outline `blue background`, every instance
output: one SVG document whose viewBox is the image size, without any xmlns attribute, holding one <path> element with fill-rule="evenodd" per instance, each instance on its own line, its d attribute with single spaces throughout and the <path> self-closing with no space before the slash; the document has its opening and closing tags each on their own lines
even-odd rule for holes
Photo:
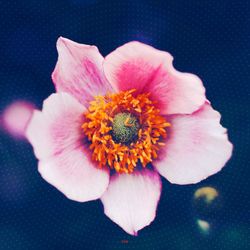
<svg viewBox="0 0 250 250">
<path fill-rule="evenodd" d="M 250 68 L 250 1 L 211 1 L 163 1 L 151 0 L 131 1 L 65 0 L 23 1 L 6 0 L 0 2 L 0 113 L 8 105 L 17 99 L 29 100 L 41 109 L 43 100 L 55 91 L 51 79 L 51 75 L 57 59 L 55 44 L 58 37 L 63 36 L 82 43 L 97 45 L 103 55 L 106 55 L 117 47 L 131 40 L 138 40 L 170 52 L 175 57 L 174 64 L 178 70 L 195 73 L 201 77 L 207 90 L 207 96 L 215 108 L 222 113 L 222 124 L 228 128 L 230 139 L 235 146 L 232 159 L 221 172 L 196 185 L 178 186 L 163 180 L 163 190 L 155 221 L 148 227 L 139 232 L 139 237 L 129 236 L 103 214 L 103 208 L 100 201 L 79 203 L 68 200 L 59 192 L 43 180 L 37 171 L 37 163 L 30 145 L 25 141 L 14 139 L 4 131 L 0 132 L 0 249 L 47 249 L 166 249 L 170 250 L 221 249 L 250 249 L 249 210 L 249 174 L 250 114 L 249 110 Z M 193 195 L 196 189 L 204 186 L 211 186 L 217 189 L 221 196 L 211 205 L 206 205 L 203 200 L 193 201 Z M 210 223 L 212 229 L 205 234 L 197 225 L 196 219 L 204 219 Z"/>
</svg>

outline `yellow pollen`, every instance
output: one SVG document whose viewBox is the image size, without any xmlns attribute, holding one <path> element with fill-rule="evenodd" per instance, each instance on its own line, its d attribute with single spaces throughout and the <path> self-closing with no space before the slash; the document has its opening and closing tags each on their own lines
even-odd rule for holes
<svg viewBox="0 0 250 250">
<path fill-rule="evenodd" d="M 167 136 L 167 127 L 170 127 L 170 123 L 166 121 L 164 117 L 159 114 L 160 110 L 155 107 L 155 102 L 149 99 L 149 94 L 147 93 L 135 95 L 135 89 L 114 94 L 109 94 L 105 96 L 96 96 L 95 100 L 91 101 L 88 110 L 84 115 L 86 121 L 82 124 L 82 128 L 90 143 L 90 149 L 92 152 L 92 159 L 98 163 L 99 167 L 108 167 L 120 173 L 132 173 L 138 164 L 140 164 L 144 167 L 158 156 L 157 151 L 163 146 Z M 113 127 L 119 115 L 124 118 L 121 129 L 129 129 L 137 134 L 135 140 L 124 143 L 114 138 Z M 139 123 L 139 128 L 134 126 L 138 126 Z"/>
</svg>

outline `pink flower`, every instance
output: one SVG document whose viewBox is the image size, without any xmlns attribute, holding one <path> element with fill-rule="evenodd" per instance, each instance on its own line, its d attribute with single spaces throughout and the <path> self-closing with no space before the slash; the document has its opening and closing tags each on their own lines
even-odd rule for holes
<svg viewBox="0 0 250 250">
<path fill-rule="evenodd" d="M 2 123 L 5 130 L 14 137 L 21 139 L 25 137 L 25 132 L 28 124 L 32 116 L 34 108 L 34 105 L 31 103 L 23 100 L 21 101 L 16 101 L 10 104 L 10 105 L 6 107 L 1 118 L 1 123 Z"/>
<path fill-rule="evenodd" d="M 77 43 L 64 38 L 58 38 L 57 45 L 59 58 L 52 76 L 57 92 L 51 95 L 44 102 L 42 111 L 35 111 L 27 131 L 27 138 L 33 146 L 35 154 L 39 161 L 38 169 L 44 179 L 66 195 L 70 199 L 81 202 L 93 200 L 100 198 L 104 206 L 104 211 L 107 216 L 125 230 L 128 234 L 136 235 L 138 231 L 151 223 L 155 219 L 157 205 L 161 192 L 161 175 L 172 183 L 181 184 L 187 184 L 196 183 L 221 170 L 232 154 L 232 144 L 228 141 L 227 130 L 220 125 L 220 114 L 211 107 L 210 103 L 206 100 L 204 87 L 200 79 L 195 75 L 176 71 L 172 64 L 173 58 L 169 53 L 158 50 L 138 42 L 130 42 L 120 47 L 104 58 L 95 46 L 90 46 Z"/>
</svg>

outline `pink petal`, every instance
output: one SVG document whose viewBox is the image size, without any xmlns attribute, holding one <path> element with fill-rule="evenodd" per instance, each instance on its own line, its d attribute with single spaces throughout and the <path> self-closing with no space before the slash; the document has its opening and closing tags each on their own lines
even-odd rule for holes
<svg viewBox="0 0 250 250">
<path fill-rule="evenodd" d="M 99 199 L 106 189 L 108 185 L 109 181 L 109 173 L 107 170 L 101 169 L 94 167 L 92 162 L 88 158 L 88 157 L 82 148 L 78 148 L 73 150 L 65 151 L 59 155 L 58 155 L 47 160 L 43 160 L 39 162 L 39 167 L 38 169 L 43 178 L 49 183 L 54 186 L 63 193 L 70 199 L 80 202 L 84 202 L 92 200 Z"/>
<path fill-rule="evenodd" d="M 39 166 L 39 171 L 44 179 L 61 191 L 70 199 L 82 202 L 99 198 L 106 189 L 109 181 L 109 173 L 105 170 L 97 169 L 93 164 L 89 158 L 87 146 L 83 144 L 83 133 L 81 129 L 85 107 L 67 93 L 60 93 L 56 94 L 52 94 L 44 103 L 42 112 L 36 110 L 27 129 L 26 134 L 28 139 L 33 146 L 37 158 L 40 159 Z"/>
<path fill-rule="evenodd" d="M 200 110 L 191 115 L 175 115 L 170 121 L 172 130 L 169 138 L 166 143 L 165 151 L 162 152 L 158 160 L 154 162 L 154 165 L 161 175 L 168 179 L 170 182 L 178 184 L 187 184 L 196 183 L 220 171 L 225 164 L 229 159 L 232 153 L 232 144 L 228 141 L 227 130 L 220 125 L 220 114 L 212 108 L 209 104 L 205 104 Z"/>
<path fill-rule="evenodd" d="M 120 47 L 106 57 L 104 61 L 104 71 L 107 78 L 116 90 L 122 91 L 132 89 L 136 89 L 138 93 L 148 92 L 151 93 L 151 98 L 157 101 L 162 114 L 188 114 L 192 113 L 201 107 L 205 101 L 205 90 L 201 81 L 198 77 L 192 74 L 179 72 L 175 70 L 172 64 L 173 58 L 169 53 L 155 49 L 147 45 L 137 42 L 130 42 Z"/>
<path fill-rule="evenodd" d="M 104 208 L 105 213 L 110 219 L 116 223 L 121 227 L 128 233 L 133 235 L 137 235 L 137 231 L 143 228 L 151 223 L 155 219 L 157 205 L 160 197 L 161 189 L 161 181 L 159 176 L 156 172 L 146 169 L 141 170 L 143 171 L 136 171 L 131 174 L 116 174 L 111 177 L 111 180 L 107 190 L 101 198 Z"/>
<path fill-rule="evenodd" d="M 67 92 L 74 96 L 79 102 L 85 104 L 87 107 L 89 102 L 93 99 L 93 96 L 99 95 L 103 95 L 107 92 L 112 92 L 112 88 L 104 76 L 102 64 L 104 59 L 95 46 L 86 45 L 77 43 L 65 38 L 60 37 L 57 42 L 58 60 L 54 71 L 52 77 L 54 83 L 56 87 L 57 92 Z"/>
<path fill-rule="evenodd" d="M 59 93 L 57 94 L 53 94 L 47 98 L 44 102 L 42 111 L 35 111 L 27 129 L 26 135 L 31 144 L 33 145 L 35 154 L 38 159 L 45 159 L 51 156 L 56 155 L 60 153 L 65 149 L 70 148 L 76 148 L 82 145 L 83 133 L 81 129 L 81 126 L 83 122 L 83 114 L 87 109 L 82 105 L 75 99 L 67 93 Z"/>
</svg>

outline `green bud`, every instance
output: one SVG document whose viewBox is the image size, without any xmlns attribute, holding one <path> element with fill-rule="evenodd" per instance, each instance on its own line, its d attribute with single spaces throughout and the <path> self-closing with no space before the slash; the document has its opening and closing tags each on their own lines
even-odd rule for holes
<svg viewBox="0 0 250 250">
<path fill-rule="evenodd" d="M 120 113 L 116 114 L 113 120 L 112 131 L 112 135 L 115 142 L 125 144 L 129 144 L 133 142 L 137 139 L 138 135 L 139 127 L 140 129 L 139 123 L 136 117 L 133 115 L 129 113 L 123 112 L 125 113 Z"/>
</svg>

